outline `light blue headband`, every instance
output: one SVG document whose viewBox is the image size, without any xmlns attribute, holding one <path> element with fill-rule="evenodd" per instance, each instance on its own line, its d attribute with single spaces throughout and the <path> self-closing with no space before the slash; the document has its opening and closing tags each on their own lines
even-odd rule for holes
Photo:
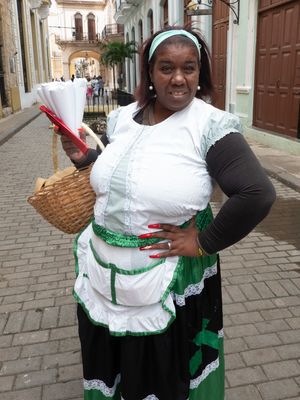
<svg viewBox="0 0 300 400">
<path fill-rule="evenodd" d="M 165 40 L 173 36 L 177 35 L 181 35 L 186 37 L 193 41 L 197 49 L 199 54 L 199 58 L 201 58 L 201 52 L 200 54 L 201 45 L 198 41 L 196 37 L 187 31 L 182 29 L 179 29 L 175 30 L 168 30 L 161 33 L 156 36 L 153 40 L 150 47 L 149 54 L 148 62 L 150 61 L 155 51 L 160 44 Z"/>
</svg>

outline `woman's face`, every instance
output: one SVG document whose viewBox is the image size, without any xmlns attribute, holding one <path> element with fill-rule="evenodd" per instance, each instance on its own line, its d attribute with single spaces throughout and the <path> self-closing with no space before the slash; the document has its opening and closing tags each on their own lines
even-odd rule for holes
<svg viewBox="0 0 300 400">
<path fill-rule="evenodd" d="M 199 81 L 200 65 L 198 49 L 194 46 L 190 46 L 180 43 L 176 44 L 169 44 L 157 49 L 156 56 L 152 70 L 150 72 L 150 77 L 155 89 L 157 95 L 155 107 L 156 112 L 161 112 L 161 114 L 169 115 L 186 107 L 192 101 L 196 94 Z"/>
</svg>

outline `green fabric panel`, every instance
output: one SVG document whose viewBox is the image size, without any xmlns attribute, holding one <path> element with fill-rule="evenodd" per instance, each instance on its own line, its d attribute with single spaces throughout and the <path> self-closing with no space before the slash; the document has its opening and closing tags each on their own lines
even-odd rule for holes
<svg viewBox="0 0 300 400">
<path fill-rule="evenodd" d="M 196 351 L 192 358 L 190 359 L 189 366 L 189 370 L 191 375 L 194 375 L 197 370 L 201 364 L 202 362 L 202 354 L 201 350 L 197 350 L 199 351 Z"/>
<path fill-rule="evenodd" d="M 115 269 L 111 269 L 111 294 L 112 302 L 113 304 L 117 304 L 116 295 L 115 283 L 116 275 L 116 271 Z"/>
<path fill-rule="evenodd" d="M 198 387 L 194 389 L 190 389 L 189 394 L 189 400 L 224 400 L 225 392 L 224 383 L 225 385 L 225 371 L 224 362 L 223 339 L 221 338 L 219 339 L 220 343 L 219 348 L 220 348 L 219 355 L 219 366 L 216 370 L 212 372 L 202 381 Z"/>
<path fill-rule="evenodd" d="M 174 286 L 173 290 L 177 295 L 182 295 L 187 287 L 192 284 L 198 284 L 202 279 L 206 269 L 212 267 L 217 261 L 217 255 L 215 254 L 213 255 L 198 257 L 181 257 L 183 261 L 183 267 Z"/>
<path fill-rule="evenodd" d="M 219 338 L 218 334 L 208 330 L 205 328 L 208 326 L 209 320 L 207 319 L 203 319 L 202 324 L 202 329 L 196 336 L 194 340 L 194 343 L 199 346 L 203 344 L 211 347 L 217 350 L 219 349 Z"/>
<path fill-rule="evenodd" d="M 207 325 L 208 325 L 209 321 L 208 319 L 203 319 L 202 324 L 202 329 L 196 336 L 193 341 L 194 343 L 200 347 L 191 358 L 189 366 L 191 375 L 195 375 L 194 374 L 200 366 L 202 361 L 202 354 L 201 347 L 203 344 L 211 347 L 217 350 L 219 350 L 220 344 L 220 340 L 219 335 L 215 333 L 206 329 Z"/>
<path fill-rule="evenodd" d="M 109 397 L 104 395 L 100 390 L 93 389 L 89 390 L 84 390 L 84 400 L 121 400 L 121 397 L 119 387 L 118 387 L 113 397 Z"/>
</svg>

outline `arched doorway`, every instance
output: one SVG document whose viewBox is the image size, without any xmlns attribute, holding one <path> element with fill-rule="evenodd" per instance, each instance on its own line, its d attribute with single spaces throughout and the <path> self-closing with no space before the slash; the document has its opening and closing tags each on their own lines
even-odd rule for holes
<svg viewBox="0 0 300 400">
<path fill-rule="evenodd" d="M 97 76 L 105 74 L 103 67 L 99 64 L 100 53 L 93 51 L 88 51 L 80 50 L 82 51 L 77 51 L 71 54 L 69 58 L 70 72 L 70 76 L 74 75 L 76 77 L 88 77 L 92 78 L 93 76 Z"/>
</svg>

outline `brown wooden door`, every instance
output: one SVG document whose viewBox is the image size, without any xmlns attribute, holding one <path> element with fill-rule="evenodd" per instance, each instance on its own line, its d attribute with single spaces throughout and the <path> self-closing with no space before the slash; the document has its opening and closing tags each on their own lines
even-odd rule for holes
<svg viewBox="0 0 300 400">
<path fill-rule="evenodd" d="M 75 16 L 75 39 L 78 40 L 82 40 L 83 38 L 83 30 L 82 17 L 80 13 L 77 13 Z"/>
<path fill-rule="evenodd" d="M 280 0 L 264 0 L 260 2 L 259 8 L 257 38 L 255 83 L 254 106 L 254 113 L 253 124 L 258 127 L 293 137 L 299 137 L 299 126 L 298 128 L 299 114 L 300 84 L 300 5 L 298 0 L 291 1 L 280 5 Z"/>
<path fill-rule="evenodd" d="M 212 43 L 212 68 L 213 78 L 215 93 L 215 97 L 213 103 L 215 106 L 221 109 L 225 109 L 226 89 L 226 74 L 227 52 L 227 38 L 229 15 L 229 7 L 224 4 L 220 2 L 215 2 L 213 9 L 213 20 Z"/>
<path fill-rule="evenodd" d="M 88 18 L 88 40 L 91 41 L 92 41 L 96 40 L 96 36 L 95 21 L 95 16 L 93 15 L 89 15 Z"/>
</svg>

